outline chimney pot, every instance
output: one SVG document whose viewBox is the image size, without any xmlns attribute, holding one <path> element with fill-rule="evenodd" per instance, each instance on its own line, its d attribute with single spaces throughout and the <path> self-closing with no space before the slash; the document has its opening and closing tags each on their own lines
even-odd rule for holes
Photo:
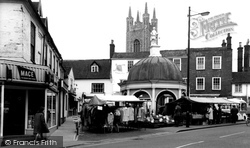
<svg viewBox="0 0 250 148">
<path fill-rule="evenodd" d="M 222 47 L 226 47 L 226 43 L 224 39 L 222 41 Z"/>
</svg>

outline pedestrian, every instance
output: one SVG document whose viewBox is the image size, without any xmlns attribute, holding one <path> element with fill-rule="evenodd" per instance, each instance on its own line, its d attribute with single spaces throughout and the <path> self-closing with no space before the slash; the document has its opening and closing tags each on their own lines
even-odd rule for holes
<svg viewBox="0 0 250 148">
<path fill-rule="evenodd" d="M 34 130 L 33 132 L 35 136 L 35 140 L 39 140 L 38 139 L 42 140 L 47 139 L 43 137 L 43 133 L 49 133 L 49 130 L 46 123 L 45 124 L 44 111 L 44 107 L 40 107 L 36 114 L 35 113 L 34 120 Z"/>
<path fill-rule="evenodd" d="M 208 110 L 208 124 L 212 124 L 213 120 L 213 110 L 211 105 L 209 105 Z"/>
<path fill-rule="evenodd" d="M 217 116 L 217 121 L 216 119 L 217 123 L 218 124 L 219 124 L 223 121 L 221 121 L 222 114 L 221 105 L 218 105 Z"/>
<path fill-rule="evenodd" d="M 189 127 L 190 123 L 190 114 L 188 110 L 186 113 L 186 127 Z"/>
<path fill-rule="evenodd" d="M 213 108 L 213 124 L 214 124 L 218 123 L 216 122 L 218 113 L 218 111 L 215 105 L 214 104 L 212 110 Z"/>
<path fill-rule="evenodd" d="M 238 121 L 238 115 L 237 117 L 238 111 L 238 110 L 234 104 L 233 107 L 230 111 L 231 113 L 231 119 L 232 123 L 236 123 L 237 119 Z"/>
<path fill-rule="evenodd" d="M 174 111 L 174 116 L 175 126 L 177 126 L 177 128 L 180 124 L 181 116 L 181 107 L 179 103 L 177 103 L 177 104 Z"/>
</svg>

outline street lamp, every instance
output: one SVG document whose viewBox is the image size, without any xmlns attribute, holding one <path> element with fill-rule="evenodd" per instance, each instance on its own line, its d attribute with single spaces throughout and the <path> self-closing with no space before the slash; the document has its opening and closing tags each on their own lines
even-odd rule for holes
<svg viewBox="0 0 250 148">
<path fill-rule="evenodd" d="M 190 94 L 188 93 L 190 93 L 189 90 L 190 92 L 189 88 L 190 90 L 189 86 L 190 84 L 189 85 L 190 81 L 189 75 L 190 71 L 189 69 L 190 63 L 190 18 L 193 16 L 199 15 L 204 16 L 209 15 L 210 12 L 206 11 L 208 12 L 204 12 L 191 15 L 190 12 L 191 14 L 191 7 L 189 7 L 188 18 L 188 50 L 187 48 L 188 53 L 188 57 L 187 70 L 187 96 L 188 98 Z"/>
</svg>

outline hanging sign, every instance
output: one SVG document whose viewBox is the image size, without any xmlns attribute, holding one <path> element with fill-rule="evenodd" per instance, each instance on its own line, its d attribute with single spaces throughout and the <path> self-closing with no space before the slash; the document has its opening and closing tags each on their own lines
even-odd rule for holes
<svg viewBox="0 0 250 148">
<path fill-rule="evenodd" d="M 192 20 L 190 24 L 190 39 L 196 40 L 197 39 L 204 37 L 206 41 L 209 41 L 214 39 L 222 35 L 224 35 L 234 31 L 234 26 L 237 26 L 237 23 L 232 22 L 230 18 L 231 13 L 229 11 L 228 13 L 224 13 L 207 19 L 205 19 L 201 17 L 196 18 L 192 18 Z"/>
<path fill-rule="evenodd" d="M 19 73 L 21 81 L 22 80 L 36 81 L 36 77 L 35 72 L 29 69 L 19 66 L 17 66 L 18 68 Z"/>
</svg>

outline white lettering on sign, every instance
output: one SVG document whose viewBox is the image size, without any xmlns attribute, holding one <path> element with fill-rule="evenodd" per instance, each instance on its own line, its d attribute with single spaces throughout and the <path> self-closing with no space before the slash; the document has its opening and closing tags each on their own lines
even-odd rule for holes
<svg viewBox="0 0 250 148">
<path fill-rule="evenodd" d="M 216 38 L 219 36 L 227 34 L 230 32 L 234 32 L 234 26 L 237 26 L 237 24 L 231 21 L 230 17 L 228 17 L 232 14 L 229 11 L 228 13 L 224 13 L 207 19 L 201 18 L 203 17 L 193 18 L 191 23 L 190 26 L 190 38 L 194 40 L 203 37 L 205 37 L 206 41 L 208 41 Z"/>
<path fill-rule="evenodd" d="M 34 72 L 30 71 L 21 71 L 21 76 L 33 77 L 32 78 L 34 77 Z"/>
<path fill-rule="evenodd" d="M 23 80 L 36 81 L 36 77 L 35 72 L 29 69 L 19 66 L 17 66 L 17 67 L 19 71 L 20 79 Z"/>
</svg>

